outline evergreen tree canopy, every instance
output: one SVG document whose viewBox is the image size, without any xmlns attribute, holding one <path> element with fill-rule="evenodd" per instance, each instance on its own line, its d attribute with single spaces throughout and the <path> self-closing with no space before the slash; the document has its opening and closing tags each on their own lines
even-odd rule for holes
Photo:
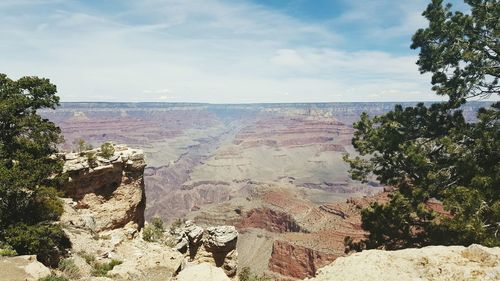
<svg viewBox="0 0 500 281">
<path fill-rule="evenodd" d="M 7 244 L 13 247 L 19 254 L 37 254 L 44 252 L 43 256 L 38 257 L 48 264 L 56 261 L 52 258 L 64 247 L 59 244 L 68 242 L 63 239 L 62 230 L 56 226 L 42 225 L 59 218 L 63 210 L 62 205 L 58 198 L 56 188 L 58 178 L 54 176 L 62 172 L 62 162 L 53 156 L 57 152 L 56 145 L 61 140 L 60 129 L 51 122 L 37 114 L 37 110 L 46 108 L 55 109 L 60 99 L 56 95 L 56 86 L 50 83 L 48 79 L 43 79 L 35 77 L 23 77 L 16 81 L 10 79 L 4 74 L 0 74 L 0 244 Z M 57 250 L 44 248 L 50 245 L 57 245 L 62 246 Z M 57 241 L 52 241 L 51 232 Z M 26 245 L 32 242 L 38 246 Z M 40 237 L 32 236 L 38 233 Z M 27 231 L 18 231 L 23 228 Z M 43 238 L 45 242 L 39 241 Z"/>
<path fill-rule="evenodd" d="M 433 88 L 437 94 L 449 96 L 449 101 L 428 106 L 421 104 L 411 107 L 396 106 L 392 112 L 371 118 L 365 112 L 354 125 L 355 133 L 352 143 L 360 156 L 343 158 L 351 165 L 351 177 L 360 181 L 374 176 L 383 184 L 396 187 L 387 204 L 375 203 L 362 211 L 362 227 L 369 232 L 369 236 L 358 244 L 347 238 L 348 246 L 356 249 L 381 247 L 391 249 L 439 244 L 449 245 L 479 243 L 491 246 L 500 246 L 500 105 L 497 101 L 489 109 L 481 108 L 477 113 L 477 121 L 471 123 L 466 121 L 459 106 L 472 97 L 487 97 L 499 95 L 498 83 L 500 64 L 498 53 L 500 49 L 500 3 L 490 0 L 469 0 L 470 14 L 451 12 L 451 5 L 443 6 L 442 0 L 433 0 L 423 14 L 429 21 L 429 27 L 417 31 L 413 38 L 412 48 L 420 48 L 418 64 L 422 73 L 431 72 Z M 430 207 L 429 200 L 437 200 L 444 205 L 445 212 L 438 212 Z"/>
</svg>

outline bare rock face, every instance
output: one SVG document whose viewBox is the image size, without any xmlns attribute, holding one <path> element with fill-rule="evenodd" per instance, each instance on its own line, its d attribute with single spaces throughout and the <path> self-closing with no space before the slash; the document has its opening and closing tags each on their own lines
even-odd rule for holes
<svg viewBox="0 0 500 281">
<path fill-rule="evenodd" d="M 222 269 L 227 276 L 232 277 L 236 275 L 237 269 L 237 254 L 236 247 L 238 236 L 238 232 L 234 226 L 223 226 L 209 227 L 205 230 L 201 227 L 196 225 L 188 220 L 183 227 L 173 230 L 176 244 L 175 248 L 189 257 L 188 261 L 195 264 L 206 263 Z"/>
<path fill-rule="evenodd" d="M 229 277 L 227 277 L 223 270 L 210 264 L 206 263 L 200 263 L 202 264 L 193 265 L 182 270 L 179 274 L 175 279 L 177 281 L 230 281 Z"/>
<path fill-rule="evenodd" d="M 316 276 L 317 269 L 329 263 L 337 258 L 335 255 L 321 252 L 308 248 L 292 244 L 285 241 L 276 240 L 273 244 L 272 253 L 269 262 L 269 269 L 274 272 L 284 275 L 302 279 L 308 277 Z"/>
<path fill-rule="evenodd" d="M 207 234 L 204 240 L 204 245 L 207 251 L 214 252 L 227 252 L 232 250 L 236 248 L 236 245 L 238 234 L 234 226 L 218 226 L 216 227 L 211 227 L 207 228 L 206 232 Z"/>
<path fill-rule="evenodd" d="M 64 155 L 65 162 L 63 171 L 70 177 L 64 187 L 65 197 L 71 198 L 61 219 L 63 223 L 97 232 L 124 227 L 126 225 L 132 225 L 139 229 L 144 226 L 145 195 L 143 174 L 145 165 L 143 150 L 131 149 L 123 145 L 114 145 L 114 155 L 106 159 L 99 156 L 100 149 L 86 151 L 79 154 L 71 153 Z M 86 155 L 97 155 L 94 159 Z"/>
<path fill-rule="evenodd" d="M 455 281 L 478 280 L 500 280 L 500 247 L 490 248 L 479 245 L 472 245 L 468 247 L 458 246 L 431 246 L 418 249 L 407 249 L 395 251 L 368 250 L 345 257 L 340 257 L 330 264 L 321 269 L 316 277 L 308 280 L 320 281 L 335 280 L 348 280 L 352 281 L 361 280 L 380 280 L 389 281 L 412 280 L 446 280 Z"/>
<path fill-rule="evenodd" d="M 42 263 L 38 262 L 35 255 L 23 255 L 25 256 L 5 257 L 0 257 L 0 280 L 19 281 L 35 281 L 39 279 L 47 276 L 51 274 L 49 268 L 45 267 Z"/>
</svg>

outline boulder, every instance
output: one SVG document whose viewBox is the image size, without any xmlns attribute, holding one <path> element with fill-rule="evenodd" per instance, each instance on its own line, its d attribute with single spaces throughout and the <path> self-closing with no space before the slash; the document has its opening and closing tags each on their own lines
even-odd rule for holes
<svg viewBox="0 0 500 281">
<path fill-rule="evenodd" d="M 238 235 L 235 226 L 222 226 L 210 227 L 205 230 L 190 221 L 186 221 L 184 226 L 179 228 L 174 229 L 171 233 L 174 237 L 177 244 L 173 247 L 180 252 L 186 254 L 189 262 L 195 264 L 205 263 L 210 264 L 222 269 L 228 277 L 236 276 L 237 268 L 237 255 L 236 246 Z"/>
<path fill-rule="evenodd" d="M 5 257 L 0 257 L 0 280 L 19 281 L 35 281 L 39 279 L 50 275 L 51 271 L 46 267 L 42 263 L 38 262 L 35 255 L 23 255 L 25 256 Z"/>
<path fill-rule="evenodd" d="M 175 280 L 180 281 L 229 281 L 232 279 L 229 279 L 221 268 L 216 267 L 207 263 L 202 263 L 187 267 L 179 273 Z"/>
<path fill-rule="evenodd" d="M 203 242 L 206 249 L 210 252 L 229 252 L 235 249 L 237 241 L 238 233 L 234 226 L 219 226 L 215 227 L 210 227 L 206 229 L 206 236 Z"/>
<path fill-rule="evenodd" d="M 203 229 L 203 228 L 198 226 L 194 224 L 190 221 L 188 221 L 184 224 L 186 225 L 185 230 L 185 232 L 188 238 L 190 244 L 196 245 L 200 243 L 202 239 L 204 230 Z"/>
<path fill-rule="evenodd" d="M 468 247 L 458 246 L 431 246 L 418 249 L 407 249 L 394 251 L 368 250 L 345 257 L 340 257 L 330 264 L 321 269 L 316 277 L 308 280 L 312 281 L 343 280 L 358 281 L 365 280 L 397 281 L 406 280 L 443 280 L 458 281 L 481 280 L 500 280 L 500 247 L 490 248 L 479 245 L 472 245 Z"/>
</svg>

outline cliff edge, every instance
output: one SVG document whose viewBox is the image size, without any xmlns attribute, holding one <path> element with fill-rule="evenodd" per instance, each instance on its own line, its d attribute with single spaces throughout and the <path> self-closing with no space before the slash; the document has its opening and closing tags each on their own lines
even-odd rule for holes
<svg viewBox="0 0 500 281">
<path fill-rule="evenodd" d="M 138 230 L 144 226 L 144 214 L 146 203 L 144 184 L 144 169 L 146 165 L 142 150 L 129 148 L 123 145 L 115 145 L 113 154 L 106 158 L 99 156 L 100 149 L 90 150 L 79 153 L 71 153 L 63 155 L 65 162 L 63 172 L 68 176 L 68 180 L 63 187 L 64 197 L 68 198 L 64 213 L 60 221 L 64 223 L 97 232 L 129 226 Z"/>
<path fill-rule="evenodd" d="M 340 257 L 330 264 L 320 269 L 318 275 L 314 278 L 306 280 L 313 281 L 342 280 L 379 280 L 390 281 L 413 280 L 441 280 L 460 281 L 479 280 L 486 281 L 500 280 L 500 247 L 490 248 L 474 244 L 468 247 L 458 246 L 430 246 L 419 249 L 407 249 L 394 251 L 368 250 L 345 257 Z"/>
</svg>

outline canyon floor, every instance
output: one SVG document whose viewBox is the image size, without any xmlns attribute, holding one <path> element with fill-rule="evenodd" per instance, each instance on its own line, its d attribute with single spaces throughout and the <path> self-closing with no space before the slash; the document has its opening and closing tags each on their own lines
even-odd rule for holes
<svg viewBox="0 0 500 281">
<path fill-rule="evenodd" d="M 68 151 L 74 148 L 73 142 L 80 138 L 95 146 L 107 141 L 122 143 L 144 150 L 146 155 L 145 185 L 147 198 L 146 219 L 158 216 L 168 222 L 178 219 L 190 219 L 199 225 L 229 224 L 236 226 L 240 234 L 237 247 L 239 268 L 249 267 L 256 272 L 264 272 L 279 278 L 303 278 L 315 276 L 318 269 L 343 255 L 343 240 L 345 236 L 362 237 L 363 232 L 360 226 L 360 209 L 373 200 L 384 200 L 383 188 L 374 182 L 363 184 L 349 179 L 347 165 L 341 160 L 344 153 L 354 153 L 351 140 L 354 131 L 351 125 L 363 111 L 375 116 L 393 108 L 393 103 L 278 104 L 234 105 L 141 103 L 137 104 L 119 103 L 65 103 L 55 111 L 43 111 L 43 115 L 61 127 L 65 139 L 60 148 Z M 465 108 L 466 112 L 474 112 L 473 108 Z"/>
</svg>

